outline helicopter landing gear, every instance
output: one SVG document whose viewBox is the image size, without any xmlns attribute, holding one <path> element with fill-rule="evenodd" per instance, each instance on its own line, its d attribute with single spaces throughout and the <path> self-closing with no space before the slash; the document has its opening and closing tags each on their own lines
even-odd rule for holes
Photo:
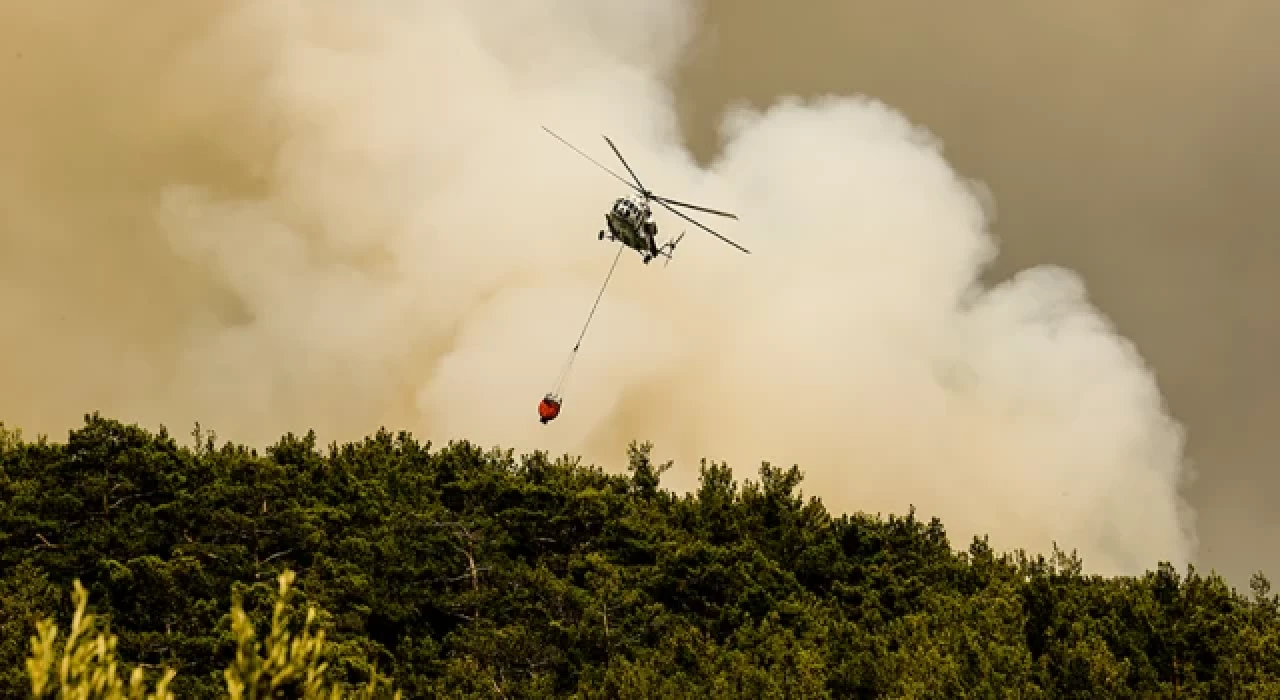
<svg viewBox="0 0 1280 700">
<path fill-rule="evenodd" d="M 605 233 L 602 229 L 598 234 L 598 240 L 603 240 L 605 236 Z"/>
</svg>

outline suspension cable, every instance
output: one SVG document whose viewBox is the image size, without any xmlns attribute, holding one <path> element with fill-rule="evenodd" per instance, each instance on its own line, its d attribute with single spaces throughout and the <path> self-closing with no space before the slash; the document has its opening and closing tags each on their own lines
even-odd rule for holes
<svg viewBox="0 0 1280 700">
<path fill-rule="evenodd" d="M 559 397 L 573 365 L 576 359 L 577 354 L 602 297 L 610 281 L 625 246 L 619 243 L 618 250 L 588 315 L 575 345 L 571 351 L 566 363 L 559 376 L 551 393 L 554 396 Z"/>
</svg>

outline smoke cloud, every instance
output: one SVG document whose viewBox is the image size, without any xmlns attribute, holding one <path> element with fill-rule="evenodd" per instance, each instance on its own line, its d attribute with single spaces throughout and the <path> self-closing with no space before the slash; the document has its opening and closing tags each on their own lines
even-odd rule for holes
<svg viewBox="0 0 1280 700">
<path fill-rule="evenodd" d="M 889 106 L 862 96 L 779 102 L 763 110 L 734 110 L 724 119 L 725 150 L 704 169 L 684 150 L 667 80 L 695 24 L 695 8 L 677 0 L 629 3 L 576 0 L 342 4 L 244 0 L 211 7 L 85 2 L 73 14 L 28 1 L 0 9 L 0 34 L 15 53 L 0 60 L 8 107 L 0 115 L 0 231 L 9 313 L 0 374 L 0 415 L 31 430 L 60 431 L 94 408 L 150 424 L 213 426 L 225 438 L 261 443 L 313 427 L 326 439 L 352 439 L 385 425 L 431 437 L 578 454 L 615 466 L 630 439 L 653 439 L 659 458 L 678 460 L 669 485 L 692 488 L 700 456 L 727 461 L 746 477 L 761 459 L 803 467 L 809 492 L 835 510 L 904 511 L 910 503 L 943 519 L 957 544 L 984 532 L 1000 547 L 1077 547 L 1090 568 L 1107 573 L 1140 571 L 1161 558 L 1185 564 L 1196 549 L 1192 515 L 1178 493 L 1186 474 L 1181 435 L 1141 357 L 1091 304 L 1079 279 L 1067 269 L 1035 267 L 992 289 L 978 280 L 996 254 L 989 195 L 950 166 L 938 141 Z M 541 131 L 543 123 L 604 162 L 613 157 L 598 134 L 609 133 L 649 188 L 668 196 L 736 212 L 740 221 L 700 218 L 753 251 L 748 257 L 691 227 L 671 266 L 645 265 L 626 250 L 583 344 L 557 422 L 540 426 L 533 408 L 561 368 L 616 251 L 595 238 L 607 206 L 626 188 Z M 663 237 L 679 234 L 682 221 L 658 213 Z"/>
</svg>

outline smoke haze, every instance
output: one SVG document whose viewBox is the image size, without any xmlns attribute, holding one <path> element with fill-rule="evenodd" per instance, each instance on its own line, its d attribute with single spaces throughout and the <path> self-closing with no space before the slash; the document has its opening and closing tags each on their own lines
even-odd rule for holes
<svg viewBox="0 0 1280 700">
<path fill-rule="evenodd" d="M 244 1 L 203 8 L 140 2 L 126 13 L 105 2 L 83 2 L 74 14 L 26 1 L 0 9 L 0 37 L 15 50 L 0 73 L 11 108 L 0 112 L 0 232 L 8 307 L 0 416 L 29 430 L 60 432 L 90 409 L 173 429 L 198 420 L 226 438 L 260 444 L 314 426 L 324 439 L 351 439 L 386 425 L 430 437 L 572 453 L 617 466 L 630 439 L 653 439 L 659 457 L 678 460 L 670 486 L 692 488 L 699 457 L 727 460 L 745 478 L 761 460 L 801 464 L 806 488 L 834 510 L 905 511 L 910 503 L 943 519 L 957 545 L 986 532 L 997 547 L 1078 548 L 1089 568 L 1106 573 L 1138 571 L 1163 558 L 1182 565 L 1196 554 L 1195 521 L 1182 497 L 1182 436 L 1140 355 L 1090 303 L 1080 278 L 1064 267 L 1032 267 L 989 289 L 979 281 L 996 254 L 989 194 L 949 164 L 931 134 L 885 103 L 862 97 L 784 100 L 761 110 L 734 109 L 722 121 L 725 148 L 703 168 L 685 148 L 669 80 L 696 25 L 695 8 L 677 0 L 630 3 L 594 1 L 370 3 L 357 10 L 333 2 Z M 582 347 L 558 421 L 542 427 L 533 409 L 565 359 L 616 250 L 594 238 L 622 185 L 540 131 L 542 123 L 606 163 L 602 131 L 613 138 L 648 187 L 668 196 L 736 212 L 740 222 L 699 217 L 752 250 L 750 257 L 692 229 L 670 267 L 644 266 L 627 250 Z M 658 214 L 664 237 L 680 233 L 680 220 Z"/>
<path fill-rule="evenodd" d="M 941 136 L 958 171 L 984 180 L 998 196 L 1000 255 L 983 275 L 996 282 L 1042 262 L 1062 264 L 1081 273 L 1094 300 L 1140 348 L 1155 370 L 1174 414 L 1188 426 L 1187 453 L 1199 474 L 1186 493 L 1198 512 L 1199 568 L 1214 568 L 1242 587 L 1259 567 L 1274 575 L 1280 555 L 1272 544 L 1280 533 L 1280 514 L 1271 497 L 1280 486 L 1280 433 L 1273 428 L 1280 406 L 1280 374 L 1273 369 L 1279 352 L 1280 236 L 1276 236 L 1274 194 L 1280 187 L 1280 107 L 1273 28 L 1280 19 L 1280 4 L 1264 0 L 1176 3 L 1154 0 L 1019 4 L 990 0 L 966 2 L 826 0 L 787 5 L 759 0 L 707 0 L 698 33 L 675 82 L 678 106 L 692 151 L 705 160 L 717 150 L 714 128 L 726 103 L 766 104 L 779 94 L 868 93 L 883 99 Z"/>
</svg>

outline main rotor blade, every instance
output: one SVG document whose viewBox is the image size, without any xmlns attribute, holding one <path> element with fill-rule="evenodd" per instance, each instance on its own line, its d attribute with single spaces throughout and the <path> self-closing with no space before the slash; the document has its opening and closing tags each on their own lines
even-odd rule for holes
<svg viewBox="0 0 1280 700">
<path fill-rule="evenodd" d="M 618 174 L 603 165 L 543 125 L 542 128 L 554 137 L 585 158 L 639 193 L 643 195 L 644 191 Z"/>
<path fill-rule="evenodd" d="M 750 254 L 750 251 L 729 239 L 679 211 L 668 205 L 664 200 L 655 199 L 671 212 L 695 225 L 734 247 L 745 253 Z"/>
<path fill-rule="evenodd" d="M 652 196 L 652 199 L 667 203 L 673 205 L 685 207 L 703 212 L 722 216 L 735 219 L 739 219 L 735 214 L 708 208 L 697 205 L 681 202 L 664 197 Z"/>
<path fill-rule="evenodd" d="M 638 177 L 622 156 L 620 152 L 611 140 L 607 136 L 603 136 L 606 141 L 627 170 L 635 180 L 636 184 L 641 192 L 647 196 L 649 195 Z"/>
</svg>

